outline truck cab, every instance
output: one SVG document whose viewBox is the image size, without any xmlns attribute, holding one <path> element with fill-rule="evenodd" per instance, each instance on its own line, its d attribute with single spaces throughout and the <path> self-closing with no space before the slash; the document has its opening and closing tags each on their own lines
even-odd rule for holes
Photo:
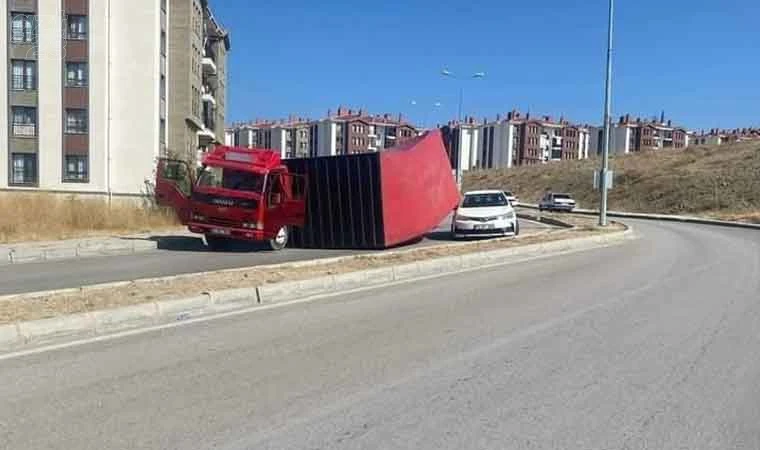
<svg viewBox="0 0 760 450">
<path fill-rule="evenodd" d="M 272 250 L 280 250 L 287 246 L 292 228 L 304 226 L 306 207 L 306 185 L 304 176 L 290 173 L 281 160 L 279 153 L 267 150 L 219 146 L 205 156 L 200 167 L 196 170 L 184 161 L 161 158 L 158 162 L 155 196 L 157 204 L 173 208 L 182 224 L 186 225 L 191 232 L 205 235 L 206 244 L 213 250 L 222 249 L 230 242 L 236 240 L 266 242 Z"/>
</svg>

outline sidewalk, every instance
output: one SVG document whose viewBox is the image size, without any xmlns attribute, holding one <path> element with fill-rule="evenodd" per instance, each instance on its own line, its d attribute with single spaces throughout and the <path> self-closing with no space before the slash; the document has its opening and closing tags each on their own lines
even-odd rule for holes
<svg viewBox="0 0 760 450">
<path fill-rule="evenodd" d="M 99 256 L 131 254 L 154 250 L 158 248 L 159 237 L 169 234 L 184 235 L 188 233 L 185 229 L 178 228 L 174 230 L 164 230 L 148 233 L 120 236 L 108 236 L 52 241 L 41 241 L 0 244 L 0 265 L 18 264 Z"/>
</svg>

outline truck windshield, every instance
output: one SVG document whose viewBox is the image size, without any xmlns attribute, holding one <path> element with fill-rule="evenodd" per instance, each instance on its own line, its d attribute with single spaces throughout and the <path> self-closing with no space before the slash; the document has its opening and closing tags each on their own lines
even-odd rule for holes
<svg viewBox="0 0 760 450">
<path fill-rule="evenodd" d="M 264 179 L 263 175 L 250 172 L 227 168 L 215 167 L 208 166 L 203 168 L 198 180 L 197 185 L 201 187 L 219 188 L 249 192 L 261 193 L 263 191 Z"/>
<path fill-rule="evenodd" d="M 463 208 L 482 207 L 506 206 L 508 203 L 505 197 L 500 194 L 471 194 L 465 196 L 462 206 Z"/>
</svg>

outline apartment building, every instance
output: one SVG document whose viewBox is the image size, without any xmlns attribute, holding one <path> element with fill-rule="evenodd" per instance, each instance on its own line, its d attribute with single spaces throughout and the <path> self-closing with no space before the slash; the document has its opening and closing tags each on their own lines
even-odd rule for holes
<svg viewBox="0 0 760 450">
<path fill-rule="evenodd" d="M 476 168 L 506 168 L 519 165 L 537 164 L 570 159 L 585 159 L 589 157 L 590 141 L 589 131 L 587 127 L 572 124 L 563 118 L 555 122 L 550 116 L 532 117 L 529 113 L 524 115 L 514 109 L 505 116 L 498 115 L 494 121 L 485 120 L 478 124 L 474 118 L 468 118 L 461 124 L 452 122 L 443 128 L 444 134 L 452 165 L 455 169 L 460 166 L 464 170 Z"/>
<path fill-rule="evenodd" d="M 403 116 L 392 117 L 388 114 L 380 115 L 371 115 L 362 110 L 355 110 L 338 107 L 336 114 L 329 110 L 325 119 L 313 120 L 292 117 L 287 120 L 273 121 L 256 121 L 249 123 L 235 124 L 227 130 L 227 141 L 234 145 L 279 150 L 283 158 L 314 156 L 329 156 L 380 151 L 397 145 L 417 135 L 416 128 L 403 120 Z"/>
<path fill-rule="evenodd" d="M 689 135 L 686 129 L 672 124 L 672 120 L 666 120 L 663 112 L 659 120 L 655 118 L 648 120 L 637 117 L 633 120 L 629 114 L 621 116 L 617 122 L 612 125 L 610 135 L 610 154 L 626 154 L 634 152 L 668 149 L 678 149 L 687 147 L 689 143 Z M 592 143 L 592 151 L 599 154 L 603 151 L 604 133 L 603 127 L 593 127 L 591 135 Z"/>
<path fill-rule="evenodd" d="M 704 131 L 689 136 L 689 145 L 701 145 L 716 146 L 724 144 L 753 140 L 760 140 L 760 128 L 738 128 L 729 130 L 716 128 L 706 132 Z"/>
<path fill-rule="evenodd" d="M 291 119 L 287 120 L 273 121 L 255 121 L 250 123 L 236 124 L 225 130 L 226 136 L 225 141 L 227 145 L 254 148 L 266 148 L 280 151 L 283 158 L 305 157 L 310 155 L 310 143 L 311 123 L 303 119 Z"/>
<path fill-rule="evenodd" d="M 174 0 L 142 0 L 139 8 L 129 1 L 73 0 L 0 0 L 0 33 L 6 37 L 6 43 L 0 46 L 0 125 L 0 157 L 8 163 L 0 165 L 0 190 L 53 192 L 98 196 L 140 196 L 149 192 L 157 157 L 173 144 L 169 131 L 174 123 L 169 115 L 173 102 L 191 103 L 190 92 L 175 91 L 172 76 L 171 40 Z"/>
<path fill-rule="evenodd" d="M 221 27 L 209 7 L 207 0 L 169 0 L 171 5 L 169 36 L 169 71 L 173 97 L 169 104 L 169 141 L 167 149 L 170 154 L 186 160 L 199 160 L 203 152 L 222 142 L 224 134 L 226 91 L 227 54 L 230 49 L 229 33 Z"/>
</svg>

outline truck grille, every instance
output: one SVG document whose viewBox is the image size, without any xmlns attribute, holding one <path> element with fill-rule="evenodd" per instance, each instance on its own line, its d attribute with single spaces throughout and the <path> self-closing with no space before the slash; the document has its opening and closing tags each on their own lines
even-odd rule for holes
<svg viewBox="0 0 760 450">
<path fill-rule="evenodd" d="M 257 201 L 254 199 L 243 199 L 206 194 L 195 192 L 197 193 L 193 193 L 193 200 L 217 206 L 230 207 L 236 207 L 248 209 L 255 209 L 257 205 Z"/>
<path fill-rule="evenodd" d="M 237 227 L 240 225 L 233 220 L 223 218 L 215 217 L 207 217 L 206 222 L 212 225 L 227 227 Z"/>
</svg>

